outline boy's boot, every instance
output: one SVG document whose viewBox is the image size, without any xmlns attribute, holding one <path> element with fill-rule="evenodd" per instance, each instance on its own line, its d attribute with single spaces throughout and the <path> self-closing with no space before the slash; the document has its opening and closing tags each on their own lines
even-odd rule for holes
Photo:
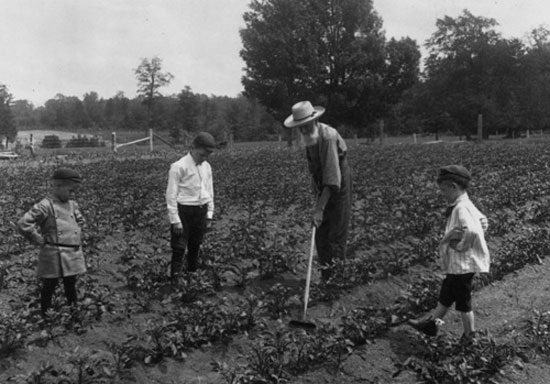
<svg viewBox="0 0 550 384">
<path fill-rule="evenodd" d="M 419 331 L 429 336 L 437 336 L 438 328 L 435 320 L 432 315 L 416 320 L 412 319 L 408 319 L 408 324 Z"/>
</svg>

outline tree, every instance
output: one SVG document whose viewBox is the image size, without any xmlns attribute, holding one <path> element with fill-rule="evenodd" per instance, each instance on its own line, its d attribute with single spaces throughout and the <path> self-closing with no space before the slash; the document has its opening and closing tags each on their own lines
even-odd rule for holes
<svg viewBox="0 0 550 384">
<path fill-rule="evenodd" d="M 170 134 L 176 142 L 181 142 L 183 135 L 181 131 L 182 130 L 187 133 L 186 137 L 189 137 L 191 133 L 199 131 L 200 98 L 200 97 L 194 94 L 189 86 L 186 86 L 178 95 L 178 107 L 176 111 L 177 122 L 172 129 Z"/>
<path fill-rule="evenodd" d="M 9 142 L 13 143 L 17 135 L 17 130 L 15 125 L 13 116 L 10 105 L 12 98 L 12 96 L 5 85 L 0 84 L 0 136 L 6 138 L 8 143 Z"/>
<path fill-rule="evenodd" d="M 115 96 L 107 100 L 106 105 L 105 103 L 104 117 L 106 124 L 114 130 L 126 128 L 125 124 L 128 120 L 130 99 L 126 98 L 123 92 L 119 91 Z"/>
<path fill-rule="evenodd" d="M 246 64 L 245 75 L 242 80 L 246 96 L 258 99 L 280 122 L 287 116 L 293 103 L 302 99 L 309 99 L 315 104 L 321 104 L 327 107 L 326 119 L 329 123 L 350 125 L 359 129 L 379 118 L 387 112 L 389 100 L 384 100 L 383 81 L 386 70 L 385 38 L 381 29 L 382 21 L 373 8 L 371 0 L 309 0 L 305 1 L 283 0 L 254 0 L 250 5 L 250 10 L 243 15 L 246 27 L 240 31 L 243 47 L 240 54 Z"/>
<path fill-rule="evenodd" d="M 531 42 L 521 60 L 522 75 L 520 80 L 520 97 L 518 97 L 518 103 L 521 109 L 524 113 L 523 118 L 523 124 L 526 128 L 533 129 L 546 129 L 550 128 L 550 106 L 548 102 L 550 99 L 550 30 L 542 27 L 534 29 L 531 33 Z"/>
<path fill-rule="evenodd" d="M 147 114 L 148 122 L 152 123 L 152 116 L 153 106 L 155 99 L 161 96 L 159 89 L 164 86 L 168 85 L 174 77 L 170 72 L 162 73 L 162 60 L 155 56 L 150 61 L 144 57 L 139 66 L 134 71 L 138 81 L 138 95 L 143 98 L 143 102 L 147 108 Z"/>
<path fill-rule="evenodd" d="M 61 94 L 57 94 L 54 99 L 47 100 L 40 118 L 41 123 L 52 129 L 65 129 L 86 128 L 90 128 L 90 121 L 86 113 L 83 102 L 75 96 L 65 96 Z"/>
<path fill-rule="evenodd" d="M 97 92 L 90 92 L 84 94 L 82 103 L 84 108 L 85 114 L 86 126 L 90 127 L 90 126 L 99 128 L 104 126 L 104 119 L 103 112 L 104 104 L 103 99 L 100 100 Z"/>
<path fill-rule="evenodd" d="M 433 100 L 430 113 L 432 122 L 447 121 L 446 128 L 458 127 L 459 133 L 469 136 L 475 132 L 478 113 L 484 115 L 484 138 L 488 135 L 487 126 L 505 120 L 501 113 L 515 107 L 514 101 L 518 72 L 518 58 L 521 54 L 521 44 L 516 40 L 504 40 L 494 29 L 498 24 L 495 19 L 475 16 L 465 9 L 461 15 L 455 19 L 447 16 L 436 21 L 437 29 L 426 43 L 429 53 L 426 63 L 426 81 L 423 85 Z"/>
<path fill-rule="evenodd" d="M 417 42 L 407 37 L 400 40 L 391 39 L 386 45 L 385 49 L 386 61 L 387 64 L 383 78 L 383 83 L 385 95 L 384 99 L 389 106 L 396 105 L 400 100 L 404 92 L 409 89 L 418 82 L 419 76 L 419 65 L 421 56 Z"/>
<path fill-rule="evenodd" d="M 16 100 L 12 103 L 11 110 L 13 114 L 15 126 L 19 128 L 27 128 L 35 127 L 37 123 L 35 112 L 33 104 L 26 100 Z"/>
</svg>

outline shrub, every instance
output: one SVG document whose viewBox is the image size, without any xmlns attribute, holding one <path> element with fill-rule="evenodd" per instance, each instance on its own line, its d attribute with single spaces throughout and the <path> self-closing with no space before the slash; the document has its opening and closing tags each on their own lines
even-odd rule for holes
<svg viewBox="0 0 550 384">
<path fill-rule="evenodd" d="M 43 148 L 62 148 L 61 141 L 57 135 L 46 135 L 43 140 L 41 146 Z"/>
<path fill-rule="evenodd" d="M 66 145 L 66 148 L 72 148 L 93 147 L 98 147 L 105 146 L 105 142 L 101 140 L 98 136 L 91 137 L 79 135 L 75 136 L 74 135 Z"/>
</svg>

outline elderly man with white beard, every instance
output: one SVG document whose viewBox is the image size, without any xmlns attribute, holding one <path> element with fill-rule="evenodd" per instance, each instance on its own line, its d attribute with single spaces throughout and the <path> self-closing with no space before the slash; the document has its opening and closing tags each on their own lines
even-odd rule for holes
<svg viewBox="0 0 550 384">
<path fill-rule="evenodd" d="M 314 205 L 312 221 L 316 229 L 315 238 L 315 243 L 322 268 L 321 272 L 322 278 L 325 282 L 329 280 L 332 274 L 332 264 L 335 259 L 346 259 L 348 229 L 351 209 L 351 171 L 346 158 L 347 150 L 346 143 L 336 130 L 328 125 L 318 122 L 325 111 L 324 107 L 314 106 L 308 101 L 302 101 L 295 104 L 292 108 L 292 114 L 284 121 L 284 125 L 288 128 L 298 127 L 306 145 L 306 154 L 316 200 Z"/>
</svg>

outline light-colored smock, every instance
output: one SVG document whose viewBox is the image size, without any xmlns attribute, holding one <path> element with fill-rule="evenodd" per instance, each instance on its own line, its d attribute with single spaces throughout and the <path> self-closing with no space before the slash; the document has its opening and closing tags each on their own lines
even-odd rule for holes
<svg viewBox="0 0 550 384">
<path fill-rule="evenodd" d="M 86 265 L 81 245 L 81 226 L 84 220 L 76 202 L 71 200 L 64 202 L 49 196 L 33 206 L 18 222 L 18 228 L 21 234 L 35 244 L 41 246 L 38 258 L 37 275 L 41 278 L 55 278 L 76 275 L 86 272 Z"/>
</svg>

